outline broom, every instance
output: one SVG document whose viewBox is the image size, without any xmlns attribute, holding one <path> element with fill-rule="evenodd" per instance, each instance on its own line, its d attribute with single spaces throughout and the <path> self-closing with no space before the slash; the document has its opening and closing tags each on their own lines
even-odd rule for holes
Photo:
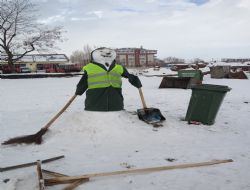
<svg viewBox="0 0 250 190">
<path fill-rule="evenodd" d="M 41 144 L 42 140 L 42 136 L 46 133 L 48 129 L 57 118 L 66 110 L 76 97 L 78 95 L 74 95 L 67 103 L 52 119 L 42 128 L 36 133 L 31 135 L 21 136 L 9 139 L 9 140 L 3 142 L 2 145 L 15 144 L 25 143 L 28 144 L 32 143 Z"/>
</svg>

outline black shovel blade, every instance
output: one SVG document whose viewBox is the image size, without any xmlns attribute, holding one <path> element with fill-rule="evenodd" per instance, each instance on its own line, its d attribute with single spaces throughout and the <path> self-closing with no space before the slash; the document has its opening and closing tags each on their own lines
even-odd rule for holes
<svg viewBox="0 0 250 190">
<path fill-rule="evenodd" d="M 159 109 L 155 108 L 145 108 L 143 109 L 139 109 L 137 110 L 137 114 L 140 120 L 145 121 L 147 123 L 152 124 L 165 120 L 165 118 L 161 113 Z"/>
</svg>

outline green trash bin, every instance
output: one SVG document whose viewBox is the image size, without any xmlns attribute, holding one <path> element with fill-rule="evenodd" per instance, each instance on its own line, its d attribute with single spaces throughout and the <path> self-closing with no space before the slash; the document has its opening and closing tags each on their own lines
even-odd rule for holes
<svg viewBox="0 0 250 190">
<path fill-rule="evenodd" d="M 210 125 L 214 124 L 216 116 L 220 106 L 222 103 L 225 96 L 227 92 L 231 90 L 232 89 L 227 86 L 217 85 L 207 84 L 203 84 L 201 85 L 197 85 L 192 87 L 192 95 L 189 104 L 185 119 L 187 121 L 196 121 L 200 122 L 204 124 Z"/>
</svg>

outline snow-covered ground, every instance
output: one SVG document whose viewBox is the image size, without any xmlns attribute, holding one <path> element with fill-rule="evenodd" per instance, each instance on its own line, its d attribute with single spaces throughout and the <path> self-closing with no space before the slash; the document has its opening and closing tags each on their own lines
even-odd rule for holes
<svg viewBox="0 0 250 190">
<path fill-rule="evenodd" d="M 84 111 L 84 103 L 85 95 L 77 98 L 68 109 L 51 127 L 49 131 L 43 137 L 44 142 L 40 145 L 0 145 L 0 167 L 14 165 L 62 155 L 66 155 L 64 159 L 41 165 L 41 168 L 74 176 L 91 173 L 159 166 L 208 161 L 216 159 L 234 159 L 232 163 L 196 168 L 173 170 L 143 174 L 93 178 L 87 183 L 81 185 L 76 189 L 109 190 L 127 190 L 131 189 L 150 190 L 161 190 L 165 189 L 178 190 L 250 190 L 250 184 L 250 81 L 233 79 L 211 79 L 207 74 L 204 78 L 204 83 L 212 84 L 227 85 L 233 89 L 226 95 L 218 113 L 215 124 L 211 126 L 201 125 L 189 125 L 184 120 L 192 90 L 179 89 L 158 89 L 162 77 L 149 77 L 139 76 L 142 82 L 145 99 L 148 107 L 158 107 L 166 118 L 163 128 L 155 128 L 139 120 L 136 115 L 132 114 L 137 109 L 142 107 L 138 91 L 125 80 L 123 90 L 125 110 L 117 112 L 92 112 Z M 65 104 L 75 92 L 75 87 L 81 76 L 69 78 L 54 78 L 7 80 L 0 80 L 0 142 L 15 136 L 32 134 L 40 130 Z M 38 189 L 36 166 L 0 173 L 0 190 L 31 190 Z M 62 189 L 63 185 L 45 188 L 48 189 Z M 169 157 L 175 160 L 169 163 Z M 9 179 L 8 183 L 4 179 Z"/>
<path fill-rule="evenodd" d="M 166 67 L 162 67 L 158 69 L 150 68 L 138 71 L 138 70 L 133 69 L 129 69 L 130 72 L 136 75 L 151 76 L 177 76 L 178 74 L 178 72 L 177 71 L 173 71 L 170 69 Z M 210 71 L 210 68 L 208 67 L 204 67 L 206 68 L 202 68 L 198 69 L 200 70 L 204 73 Z M 185 70 L 196 70 L 192 68 L 188 68 L 186 69 L 182 69 Z"/>
</svg>

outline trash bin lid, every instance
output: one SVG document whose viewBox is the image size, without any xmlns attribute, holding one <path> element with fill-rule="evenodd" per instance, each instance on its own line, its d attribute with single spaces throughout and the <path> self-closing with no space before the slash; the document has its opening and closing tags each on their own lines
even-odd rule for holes
<svg viewBox="0 0 250 190">
<path fill-rule="evenodd" d="M 195 85 L 190 88 L 193 89 L 204 90 L 213 91 L 217 91 L 226 92 L 231 90 L 232 89 L 227 86 L 223 85 L 204 84 L 200 84 L 202 85 Z"/>
</svg>

